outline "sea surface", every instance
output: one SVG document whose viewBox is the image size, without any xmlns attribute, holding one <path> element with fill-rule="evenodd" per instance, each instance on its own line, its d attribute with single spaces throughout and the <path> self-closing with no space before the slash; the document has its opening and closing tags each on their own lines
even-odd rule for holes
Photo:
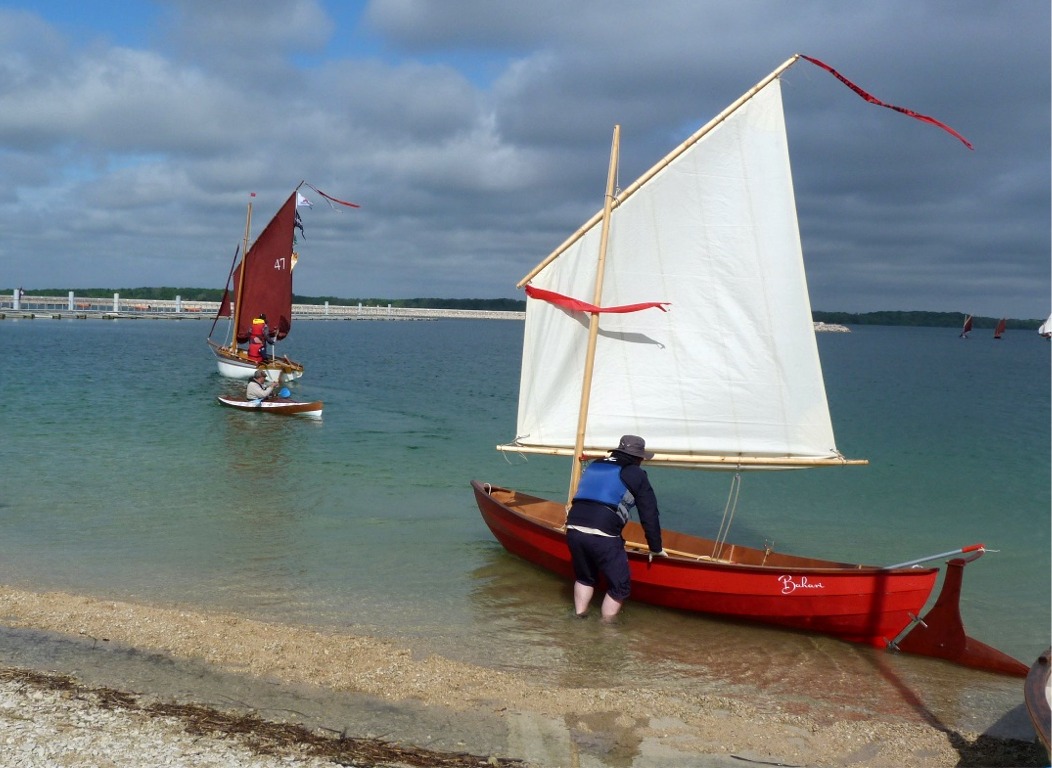
<svg viewBox="0 0 1052 768">
<path fill-rule="evenodd" d="M 414 649 L 569 684 L 615 686 L 649 680 L 783 703 L 822 699 L 867 712 L 897 713 L 920 707 L 957 727 L 982 727 L 1022 704 L 1022 681 L 798 633 L 764 628 L 629 603 L 614 634 L 571 619 L 570 585 L 504 552 L 480 519 L 468 482 L 475 478 L 562 499 L 570 474 L 565 458 L 509 456 L 493 447 L 513 439 L 523 323 L 509 320 L 300 321 L 279 350 L 307 366 L 294 394 L 326 403 L 321 422 L 238 412 L 221 407 L 214 397 L 243 387 L 220 377 L 204 340 L 209 326 L 204 321 L 8 319 L 0 322 L 0 337 L 9 362 L 0 373 L 0 584 L 37 591 L 56 590 L 152 604 L 241 613 L 257 618 L 390 638 Z M 969 634 L 1030 664 L 1050 643 L 1050 488 L 1050 345 L 1033 332 L 1010 332 L 999 342 L 986 330 L 959 340 L 956 329 L 855 327 L 850 334 L 822 333 L 818 338 L 838 447 L 847 457 L 869 459 L 869 466 L 745 476 L 730 540 L 849 562 L 892 564 L 981 542 L 991 551 L 966 567 L 961 612 Z M 714 535 L 730 488 L 730 475 L 650 468 L 666 528 Z M 914 693 L 866 699 L 858 669 L 894 676 Z M 16 657 L 16 636 L 0 646 L 0 664 Z"/>
</svg>

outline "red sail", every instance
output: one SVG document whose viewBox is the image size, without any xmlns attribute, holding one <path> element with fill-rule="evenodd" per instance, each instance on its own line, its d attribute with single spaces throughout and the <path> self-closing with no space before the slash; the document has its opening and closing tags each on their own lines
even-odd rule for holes
<svg viewBox="0 0 1052 768">
<path fill-rule="evenodd" d="M 288 334 L 292 317 L 292 262 L 296 205 L 296 193 L 294 192 L 264 229 L 233 273 L 231 293 L 240 306 L 236 335 L 238 343 L 249 341 L 252 318 L 266 314 L 270 331 L 280 340 Z M 243 285 L 240 273 L 243 268 L 245 272 Z M 240 285 L 241 297 L 236 296 Z"/>
</svg>

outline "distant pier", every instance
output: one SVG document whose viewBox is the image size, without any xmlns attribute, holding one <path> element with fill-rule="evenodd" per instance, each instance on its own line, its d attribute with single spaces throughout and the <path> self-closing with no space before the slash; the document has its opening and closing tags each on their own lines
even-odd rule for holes
<svg viewBox="0 0 1052 768">
<path fill-rule="evenodd" d="M 153 300 L 149 301 L 122 299 L 118 296 L 110 299 L 70 297 L 34 296 L 26 294 L 19 301 L 9 296 L 0 297 L 0 319 L 152 319 L 175 320 L 212 320 L 219 309 L 220 302 L 171 300 Z M 295 320 L 407 320 L 476 319 L 524 320 L 525 312 L 416 308 L 374 305 L 294 304 L 292 309 Z"/>
<path fill-rule="evenodd" d="M 40 296 L 24 295 L 19 302 L 10 296 L 0 296 L 0 319 L 114 319 L 207 320 L 214 318 L 219 308 L 219 302 L 170 300 L 128 300 L 115 296 L 111 299 Z M 378 320 L 421 321 L 445 319 L 525 320 L 525 312 L 418 308 L 377 305 L 293 304 L 293 319 L 338 321 L 355 320 Z M 849 333 L 850 329 L 845 325 L 815 322 L 815 331 Z"/>
</svg>

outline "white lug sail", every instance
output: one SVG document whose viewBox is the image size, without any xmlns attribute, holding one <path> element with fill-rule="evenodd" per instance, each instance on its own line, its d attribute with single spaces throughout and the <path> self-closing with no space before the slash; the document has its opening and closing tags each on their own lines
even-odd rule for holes
<svg viewBox="0 0 1052 768">
<path fill-rule="evenodd" d="M 690 463 L 692 457 L 784 458 L 819 461 L 840 458 L 835 446 L 813 326 L 799 235 L 779 82 L 776 78 L 646 181 L 620 196 L 611 216 L 601 307 L 653 301 L 670 302 L 670 309 L 601 315 L 584 447 L 609 451 L 626 432 L 643 435 L 659 461 Z M 528 298 L 515 446 L 563 453 L 574 448 L 590 315 Z M 531 278 L 531 286 L 590 302 L 595 284 L 600 228 L 598 222 Z"/>
</svg>

